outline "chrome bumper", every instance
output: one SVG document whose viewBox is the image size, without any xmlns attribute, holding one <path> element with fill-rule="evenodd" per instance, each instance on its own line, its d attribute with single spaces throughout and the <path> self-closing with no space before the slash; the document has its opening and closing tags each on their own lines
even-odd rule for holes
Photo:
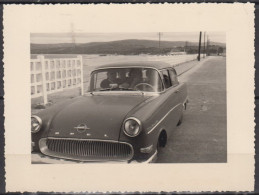
<svg viewBox="0 0 259 195">
<path fill-rule="evenodd" d="M 128 161 L 82 161 L 66 159 L 57 158 L 48 156 L 38 153 L 34 153 L 32 154 L 31 155 L 31 163 L 34 164 L 78 164 L 95 163 L 104 163 L 117 164 L 128 163 Z"/>
<path fill-rule="evenodd" d="M 31 156 L 31 163 L 34 164 L 76 164 L 74 163 L 78 164 L 93 163 L 101 163 L 118 164 L 129 164 L 129 162 L 127 161 L 95 161 L 97 162 L 89 161 L 76 161 L 64 159 L 57 158 L 51 157 L 38 153 L 32 153 Z M 156 161 L 157 157 L 157 151 L 147 160 L 140 163 L 153 163 Z M 141 162 L 135 161 L 131 161 L 130 164 L 139 163 Z"/>
<path fill-rule="evenodd" d="M 154 154 L 148 159 L 146 161 L 140 162 L 133 160 L 135 161 L 131 161 L 131 163 L 152 163 L 156 162 L 157 158 L 157 149 Z"/>
</svg>

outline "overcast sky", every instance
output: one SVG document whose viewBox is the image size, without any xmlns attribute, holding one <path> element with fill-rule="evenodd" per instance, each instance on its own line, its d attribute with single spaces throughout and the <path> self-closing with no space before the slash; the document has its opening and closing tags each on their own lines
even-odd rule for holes
<svg viewBox="0 0 259 195">
<path fill-rule="evenodd" d="M 27 7 L 30 14 L 30 21 L 31 43 L 66 43 L 73 42 L 72 32 L 75 34 L 74 39 L 76 43 L 101 42 L 129 39 L 135 39 L 158 40 L 158 32 L 164 32 L 160 40 L 169 41 L 185 41 L 198 42 L 199 38 L 199 31 L 207 31 L 207 34 L 212 42 L 226 43 L 226 37 L 225 30 L 227 25 L 218 19 L 219 14 L 217 10 L 208 10 L 207 5 L 199 6 L 195 6 L 187 5 L 183 6 L 175 4 L 169 5 L 126 5 L 128 6 L 116 5 L 112 6 L 106 5 L 83 5 L 41 6 Z"/>
<path fill-rule="evenodd" d="M 81 33 L 83 32 L 78 33 L 74 32 L 75 33 L 31 33 L 31 43 L 70 43 L 74 41 L 74 39 L 76 43 L 103 42 L 113 41 L 128 39 L 137 39 L 154 40 L 158 40 L 158 32 L 148 33 Z M 199 42 L 199 32 L 162 32 L 161 39 L 163 41 L 180 41 Z M 225 43 L 226 41 L 225 32 L 206 32 L 206 41 L 208 35 L 211 42 L 216 42 Z M 204 34 L 202 34 L 202 41 L 204 38 Z"/>
</svg>

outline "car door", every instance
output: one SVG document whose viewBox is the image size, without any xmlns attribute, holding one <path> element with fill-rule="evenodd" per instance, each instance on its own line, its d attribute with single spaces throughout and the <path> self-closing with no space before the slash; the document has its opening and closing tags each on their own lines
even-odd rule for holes
<svg viewBox="0 0 259 195">
<path fill-rule="evenodd" d="M 179 103 L 184 104 L 187 100 L 187 87 L 185 83 L 179 83 L 178 79 L 177 74 L 174 68 L 170 68 L 168 69 L 170 78 L 172 85 L 173 88 L 176 89 L 176 93 L 179 95 L 177 95 L 178 105 Z"/>
<path fill-rule="evenodd" d="M 168 132 L 166 133 L 170 134 L 172 129 L 176 126 L 181 116 L 182 111 L 183 107 L 181 101 L 179 97 L 179 84 L 173 76 L 172 74 L 170 77 L 170 73 L 171 75 L 170 69 L 162 69 L 160 72 L 163 82 L 164 86 L 164 90 L 161 94 L 161 99 L 162 97 L 163 101 L 162 107 L 165 119 L 164 118 L 163 124 L 163 128 Z"/>
</svg>

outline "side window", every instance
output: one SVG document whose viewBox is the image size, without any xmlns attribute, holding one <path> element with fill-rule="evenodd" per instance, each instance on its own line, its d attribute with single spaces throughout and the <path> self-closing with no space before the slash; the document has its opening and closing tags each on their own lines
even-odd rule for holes
<svg viewBox="0 0 259 195">
<path fill-rule="evenodd" d="M 166 89 L 172 86 L 171 83 L 170 78 L 168 72 L 168 70 L 163 70 L 161 71 L 162 75 L 162 78 Z"/>
<path fill-rule="evenodd" d="M 103 80 L 106 80 L 107 78 L 107 72 L 105 71 L 103 72 L 99 72 L 96 74 L 95 89 L 100 90 L 98 89 L 105 88 L 107 88 L 105 87 L 104 87 L 101 85 Z M 108 85 L 107 87 L 108 88 Z"/>
<path fill-rule="evenodd" d="M 178 85 L 179 83 L 177 77 L 176 71 L 173 69 L 169 69 L 170 78 L 171 80 L 172 86 Z"/>
<path fill-rule="evenodd" d="M 159 74 L 157 70 L 149 68 L 148 68 L 144 70 L 143 75 L 143 81 L 148 84 L 152 86 L 153 87 L 148 89 L 150 90 L 151 88 L 151 91 L 156 91 L 154 92 L 158 91 L 159 92 L 163 90 L 162 81 Z"/>
</svg>

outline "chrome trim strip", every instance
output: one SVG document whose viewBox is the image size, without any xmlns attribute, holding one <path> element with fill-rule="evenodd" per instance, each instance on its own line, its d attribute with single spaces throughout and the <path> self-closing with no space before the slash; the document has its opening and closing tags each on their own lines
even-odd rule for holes
<svg viewBox="0 0 259 195">
<path fill-rule="evenodd" d="M 39 147 L 41 152 L 46 155 L 49 156 L 57 158 L 73 160 L 80 161 L 98 162 L 113 161 L 119 161 L 124 162 L 130 160 L 134 155 L 134 150 L 131 144 L 127 143 L 128 142 L 123 142 L 111 140 L 90 139 L 86 139 L 68 138 L 62 138 L 49 137 L 45 138 L 41 138 L 39 141 Z M 61 156 L 57 154 L 55 153 L 57 152 L 49 152 L 49 151 L 46 144 L 47 139 L 65 140 L 83 141 L 94 141 L 105 142 L 116 143 L 120 143 L 128 145 L 131 149 L 131 156 L 127 159 L 119 160 L 121 159 L 111 159 L 107 160 L 107 159 L 102 160 L 90 159 L 85 159 L 85 160 L 80 158 L 72 157 L 74 158 L 67 156 Z"/>
<path fill-rule="evenodd" d="M 115 94 L 120 95 L 126 95 L 137 96 L 141 95 L 146 96 L 157 96 L 161 94 L 161 92 L 150 92 L 144 91 L 146 92 L 142 91 L 92 91 L 94 92 L 89 92 L 85 93 L 86 95 L 90 94 L 95 95 L 117 95 Z"/>
<path fill-rule="evenodd" d="M 135 160 L 130 162 L 131 163 L 145 163 L 143 164 L 148 163 L 152 163 L 155 158 L 157 157 L 157 152 L 158 154 L 157 149 L 154 154 L 148 159 L 146 161 L 140 162 L 139 162 Z"/>
<path fill-rule="evenodd" d="M 150 153 L 153 149 L 153 144 L 151 144 L 151 145 L 146 147 L 140 148 L 140 152 L 143 153 Z"/>
<path fill-rule="evenodd" d="M 92 93 L 94 94 L 92 95 L 107 94 L 112 94 L 110 95 L 117 94 L 121 94 L 126 95 L 124 94 L 130 95 L 134 95 L 136 96 L 140 94 L 140 92 L 142 96 L 142 94 L 151 93 L 156 93 L 156 94 L 159 92 L 150 92 L 134 91 L 91 91 L 93 92 L 86 92 L 91 94 Z"/>
<path fill-rule="evenodd" d="M 165 116 L 157 122 L 157 123 L 152 129 L 147 132 L 147 134 L 149 134 L 163 121 L 170 113 L 171 112 L 177 107 L 180 105 L 182 105 L 182 103 L 180 103 L 178 104 L 168 111 L 166 115 L 165 113 Z"/>
<path fill-rule="evenodd" d="M 110 66 L 112 67 L 106 67 L 94 69 L 91 73 L 91 74 L 95 71 L 100 70 L 114 68 L 114 69 L 117 68 L 115 69 L 126 68 L 124 69 L 129 68 L 148 68 L 153 69 L 159 72 L 160 69 L 158 69 L 154 67 L 148 66 L 143 66 L 145 65 L 141 66 L 136 66 L 132 65 L 134 66 L 126 66 L 116 67 Z"/>
<path fill-rule="evenodd" d="M 185 100 L 183 102 L 183 107 L 186 102 L 187 105 L 188 101 L 188 95 Z"/>
<path fill-rule="evenodd" d="M 146 161 L 142 163 L 151 163 L 157 155 L 158 151 L 157 153 L 157 149 L 156 152 Z"/>
<path fill-rule="evenodd" d="M 188 99 L 188 97 L 186 97 L 183 103 L 187 103 Z"/>
<path fill-rule="evenodd" d="M 84 141 L 96 141 L 109 142 L 118 143 L 122 143 L 130 145 L 130 144 L 126 142 L 122 142 L 113 140 L 109 140 L 97 139 L 86 139 L 72 138 L 64 138 L 50 137 L 46 137 L 41 139 L 56 139 L 69 140 Z"/>
</svg>

